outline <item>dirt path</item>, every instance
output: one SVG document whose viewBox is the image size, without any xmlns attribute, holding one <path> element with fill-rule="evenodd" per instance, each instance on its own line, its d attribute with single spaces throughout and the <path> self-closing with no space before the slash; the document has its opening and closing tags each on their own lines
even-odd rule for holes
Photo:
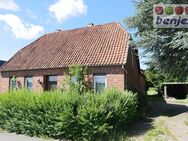
<svg viewBox="0 0 188 141">
<path fill-rule="evenodd" d="M 167 134 L 161 134 L 160 137 L 157 137 L 153 140 L 172 141 L 188 141 L 188 105 L 184 104 L 178 104 L 173 100 L 168 100 L 166 101 L 162 99 L 156 98 L 150 98 L 149 100 L 150 110 L 148 118 L 146 120 L 138 122 L 131 130 L 129 134 L 129 135 L 133 140 L 140 141 L 144 141 L 146 140 L 146 136 L 148 136 L 148 132 L 150 132 L 155 128 L 154 126 L 160 122 L 161 125 L 158 126 L 159 129 L 154 130 L 152 134 L 156 135 L 157 136 L 158 132 L 160 132 L 161 128 L 165 128 L 165 132 L 167 132 Z M 150 141 L 150 139 L 147 139 L 147 141 Z"/>
<path fill-rule="evenodd" d="M 188 139 L 188 105 L 184 104 L 177 104 L 173 101 L 166 101 L 170 104 L 174 104 L 182 106 L 182 105 L 187 107 L 187 111 L 186 111 L 181 114 L 168 118 L 167 117 L 166 124 L 165 124 L 171 132 L 176 138 L 179 141 L 187 141 Z M 172 110 L 171 112 L 173 112 Z"/>
</svg>

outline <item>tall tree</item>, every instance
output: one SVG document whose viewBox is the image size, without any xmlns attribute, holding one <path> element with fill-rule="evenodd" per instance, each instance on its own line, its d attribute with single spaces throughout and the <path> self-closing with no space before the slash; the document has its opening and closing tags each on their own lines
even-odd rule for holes
<svg viewBox="0 0 188 141">
<path fill-rule="evenodd" d="M 163 29 L 155 28 L 153 26 L 153 5 L 161 3 L 168 4 L 188 4 L 188 0 L 134 0 L 134 1 L 136 12 L 135 16 L 130 17 L 125 20 L 125 21 L 129 28 L 137 29 L 135 34 L 136 40 L 134 43 L 136 46 L 144 48 L 147 54 L 150 54 L 150 57 L 149 64 L 156 64 L 154 65 L 156 66 L 152 65 L 153 68 L 153 66 L 157 68 L 155 70 L 159 69 L 166 74 L 168 74 L 181 81 L 186 80 L 186 79 L 188 75 L 188 29 L 173 29 L 167 28 Z"/>
<path fill-rule="evenodd" d="M 148 84 L 152 84 L 153 87 L 154 85 L 155 89 L 156 87 L 159 93 L 160 93 L 162 89 L 163 84 L 164 82 L 173 81 L 177 81 L 177 78 L 172 77 L 172 76 L 167 73 L 166 73 L 162 70 L 156 67 L 155 63 L 153 61 L 145 71 L 146 79 L 147 77 Z"/>
</svg>

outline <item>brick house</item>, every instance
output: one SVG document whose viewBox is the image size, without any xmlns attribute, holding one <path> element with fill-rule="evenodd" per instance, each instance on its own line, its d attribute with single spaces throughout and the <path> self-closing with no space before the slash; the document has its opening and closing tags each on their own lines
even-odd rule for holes
<svg viewBox="0 0 188 141">
<path fill-rule="evenodd" d="M 137 50 L 129 45 L 131 38 L 127 31 L 118 22 L 99 25 L 88 25 L 85 27 L 76 29 L 61 31 L 59 30 L 53 33 L 46 34 L 19 51 L 8 61 L 1 67 L 0 88 L 0 93 L 15 87 L 19 89 L 26 87 L 26 88 L 34 90 L 47 90 L 60 87 L 65 77 L 63 73 L 68 71 L 68 67 L 76 64 L 80 64 L 88 67 L 88 72 L 86 78 L 87 81 L 91 81 L 91 85 L 97 92 L 99 87 L 116 87 L 122 90 L 126 90 L 127 89 L 137 91 L 141 93 L 145 93 L 145 78 L 140 70 L 138 54 Z"/>
<path fill-rule="evenodd" d="M 1 60 L 0 60 L 0 67 L 6 62 Z M 1 71 L 0 73 L 0 79 L 1 77 Z M 1 81 L 0 84 L 1 86 Z"/>
</svg>

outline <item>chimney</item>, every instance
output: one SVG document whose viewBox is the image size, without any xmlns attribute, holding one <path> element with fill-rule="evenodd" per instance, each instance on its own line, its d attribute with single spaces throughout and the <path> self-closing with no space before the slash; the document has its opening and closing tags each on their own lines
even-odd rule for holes
<svg viewBox="0 0 188 141">
<path fill-rule="evenodd" d="M 63 31 L 61 29 L 57 29 L 56 32 L 58 32 Z"/>
<path fill-rule="evenodd" d="M 86 25 L 86 27 L 90 27 L 94 26 L 94 23 L 90 23 Z"/>
</svg>

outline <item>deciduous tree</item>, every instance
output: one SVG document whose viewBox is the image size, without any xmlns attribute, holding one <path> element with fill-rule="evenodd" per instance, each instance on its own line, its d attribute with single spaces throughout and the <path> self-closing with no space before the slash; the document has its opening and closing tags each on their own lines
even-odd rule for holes
<svg viewBox="0 0 188 141">
<path fill-rule="evenodd" d="M 137 29 L 135 35 L 136 39 L 134 43 L 137 47 L 141 47 L 144 48 L 145 52 L 150 55 L 149 63 L 154 64 L 153 67 L 157 68 L 154 70 L 159 70 L 175 78 L 177 77 L 180 81 L 184 80 L 185 81 L 188 75 L 188 29 L 171 29 L 173 28 L 158 29 L 153 27 L 153 5 L 161 3 L 168 4 L 188 4 L 188 0 L 136 0 L 134 1 L 136 12 L 135 16 L 130 17 L 125 20 L 125 21 L 129 28 Z"/>
</svg>

